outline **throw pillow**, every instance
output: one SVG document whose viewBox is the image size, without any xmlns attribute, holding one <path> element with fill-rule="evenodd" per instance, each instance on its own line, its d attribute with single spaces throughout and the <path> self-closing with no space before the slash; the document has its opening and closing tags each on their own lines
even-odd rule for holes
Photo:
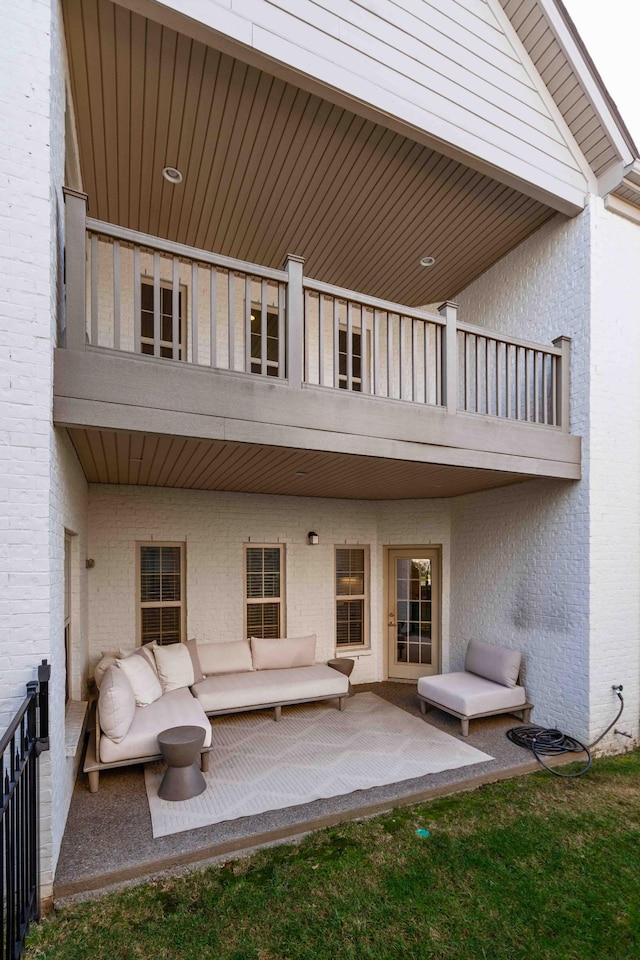
<svg viewBox="0 0 640 960">
<path fill-rule="evenodd" d="M 253 667 L 249 640 L 237 641 L 198 644 L 198 654 L 203 673 L 207 676 L 252 671 Z"/>
<path fill-rule="evenodd" d="M 177 643 L 164 646 L 154 646 L 154 654 L 156 661 L 158 676 L 162 685 L 162 691 L 165 692 L 193 685 L 194 681 L 194 674 L 193 663 L 186 644 Z"/>
<path fill-rule="evenodd" d="M 521 661 L 521 652 L 501 647 L 481 641 L 471 640 L 468 645 L 465 662 L 465 670 L 469 672 L 510 688 L 516 687 Z"/>
<path fill-rule="evenodd" d="M 118 653 L 104 654 L 100 660 L 96 665 L 94 669 L 94 680 L 99 691 L 105 673 L 108 668 L 116 664 L 117 658 L 121 656 L 121 652 L 116 652 Z"/>
<path fill-rule="evenodd" d="M 194 677 L 194 682 L 197 682 L 205 678 L 200 661 L 197 642 L 196 639 L 186 640 L 185 645 L 191 658 L 192 662 Z"/>
<path fill-rule="evenodd" d="M 162 696 L 163 690 L 158 678 L 144 656 L 133 654 L 126 658 L 117 660 L 117 667 L 123 671 L 133 690 L 136 706 L 146 706 L 156 701 Z"/>
<path fill-rule="evenodd" d="M 156 676 L 157 676 L 157 671 L 155 659 L 153 651 L 157 645 L 155 641 L 144 644 L 135 650 L 135 654 L 143 658 L 150 666 Z"/>
<path fill-rule="evenodd" d="M 116 743 L 121 742 L 129 731 L 135 714 L 136 704 L 133 690 L 125 674 L 114 666 L 109 666 L 105 671 L 102 677 L 98 704 L 101 730 L 109 738 Z"/>
<path fill-rule="evenodd" d="M 315 661 L 316 635 L 314 634 L 306 637 L 269 639 L 251 637 L 251 646 L 254 669 L 259 670 L 299 667 L 313 665 Z"/>
</svg>

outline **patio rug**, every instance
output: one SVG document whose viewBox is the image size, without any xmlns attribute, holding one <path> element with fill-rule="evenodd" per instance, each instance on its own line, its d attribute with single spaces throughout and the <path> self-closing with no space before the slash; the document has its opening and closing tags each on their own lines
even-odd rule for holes
<svg viewBox="0 0 640 960">
<path fill-rule="evenodd" d="M 173 802 L 159 800 L 157 793 L 165 769 L 162 761 L 145 765 L 145 780 L 151 814 L 154 838 L 209 825 L 410 779 L 459 767 L 489 761 L 493 758 L 367 691 L 351 698 L 341 713 L 332 701 L 284 708 L 281 721 L 276 724 L 271 710 L 213 718 L 213 742 L 206 791 L 192 800 Z"/>
</svg>

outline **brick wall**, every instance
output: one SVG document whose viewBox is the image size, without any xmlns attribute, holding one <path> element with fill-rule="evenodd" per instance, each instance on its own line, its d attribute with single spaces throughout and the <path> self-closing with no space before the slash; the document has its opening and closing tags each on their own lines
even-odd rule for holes
<svg viewBox="0 0 640 960">
<path fill-rule="evenodd" d="M 354 679 L 359 682 L 382 679 L 387 606 L 383 594 L 383 554 L 385 544 L 443 544 L 444 594 L 449 595 L 449 508 L 446 501 L 411 501 L 383 503 L 281 497 L 93 485 L 90 489 L 89 526 L 89 551 L 96 565 L 89 573 L 91 659 L 96 663 L 102 652 L 115 649 L 134 650 L 136 639 L 135 541 L 186 541 L 188 635 L 218 641 L 240 639 L 243 635 L 243 542 L 286 544 L 286 630 L 289 636 L 318 633 L 318 659 L 334 657 L 334 545 L 361 544 L 370 546 L 371 648 L 356 664 Z M 320 543 L 312 548 L 306 540 L 310 529 L 319 533 Z M 443 630 L 446 650 L 448 622 L 444 617 Z"/>
<path fill-rule="evenodd" d="M 454 667 L 461 664 L 466 643 L 472 636 L 522 649 L 526 657 L 526 677 L 530 699 L 535 703 L 534 722 L 558 726 L 579 737 L 588 739 L 589 731 L 589 379 L 589 321 L 591 213 L 590 209 L 570 222 L 557 216 L 459 295 L 460 319 L 518 337 L 549 343 L 558 335 L 571 336 L 571 432 L 583 436 L 583 479 L 580 483 L 541 480 L 461 498 L 452 503 L 452 570 L 451 641 Z"/>
<path fill-rule="evenodd" d="M 590 737 L 595 737 L 610 722 L 616 703 L 610 684 L 623 682 L 626 710 L 617 727 L 637 736 L 640 662 L 640 382 L 638 371 L 640 356 L 640 226 L 604 210 L 601 200 L 593 201 L 592 321 L 591 326 L 590 400 Z M 624 745 L 627 741 L 619 737 L 609 737 L 606 744 Z"/>
</svg>

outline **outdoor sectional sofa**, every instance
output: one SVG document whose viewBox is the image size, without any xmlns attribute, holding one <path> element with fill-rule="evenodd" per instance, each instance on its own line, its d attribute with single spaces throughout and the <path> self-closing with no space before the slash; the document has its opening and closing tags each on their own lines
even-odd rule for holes
<svg viewBox="0 0 640 960">
<path fill-rule="evenodd" d="M 164 646 L 147 644 L 128 657 L 105 656 L 95 668 L 95 681 L 99 692 L 83 770 L 88 774 L 90 791 L 98 792 L 100 770 L 161 759 L 157 735 L 172 726 L 190 725 L 201 726 L 205 731 L 201 761 L 203 770 L 207 769 L 208 753 L 211 748 L 211 716 L 273 707 L 275 720 L 280 720 L 282 706 L 329 699 L 338 699 L 339 710 L 343 710 L 349 690 L 349 678 L 326 664 L 315 662 L 316 637 L 261 639 L 215 643 L 189 642 Z"/>
</svg>

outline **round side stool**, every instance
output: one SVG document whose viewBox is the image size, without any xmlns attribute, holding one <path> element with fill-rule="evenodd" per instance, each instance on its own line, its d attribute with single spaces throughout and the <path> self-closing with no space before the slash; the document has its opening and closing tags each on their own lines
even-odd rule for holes
<svg viewBox="0 0 640 960">
<path fill-rule="evenodd" d="M 348 658 L 337 658 L 327 661 L 328 666 L 340 672 L 346 676 L 350 677 L 355 665 L 355 660 Z M 355 696 L 351 683 L 349 682 L 348 696 L 350 697 Z"/>
<path fill-rule="evenodd" d="M 198 762 L 206 733 L 201 726 L 175 726 L 158 734 L 158 742 L 162 755 L 168 766 L 158 792 L 159 798 L 170 801 L 187 800 L 199 795 L 206 789 L 206 782 L 199 767 Z"/>
</svg>

